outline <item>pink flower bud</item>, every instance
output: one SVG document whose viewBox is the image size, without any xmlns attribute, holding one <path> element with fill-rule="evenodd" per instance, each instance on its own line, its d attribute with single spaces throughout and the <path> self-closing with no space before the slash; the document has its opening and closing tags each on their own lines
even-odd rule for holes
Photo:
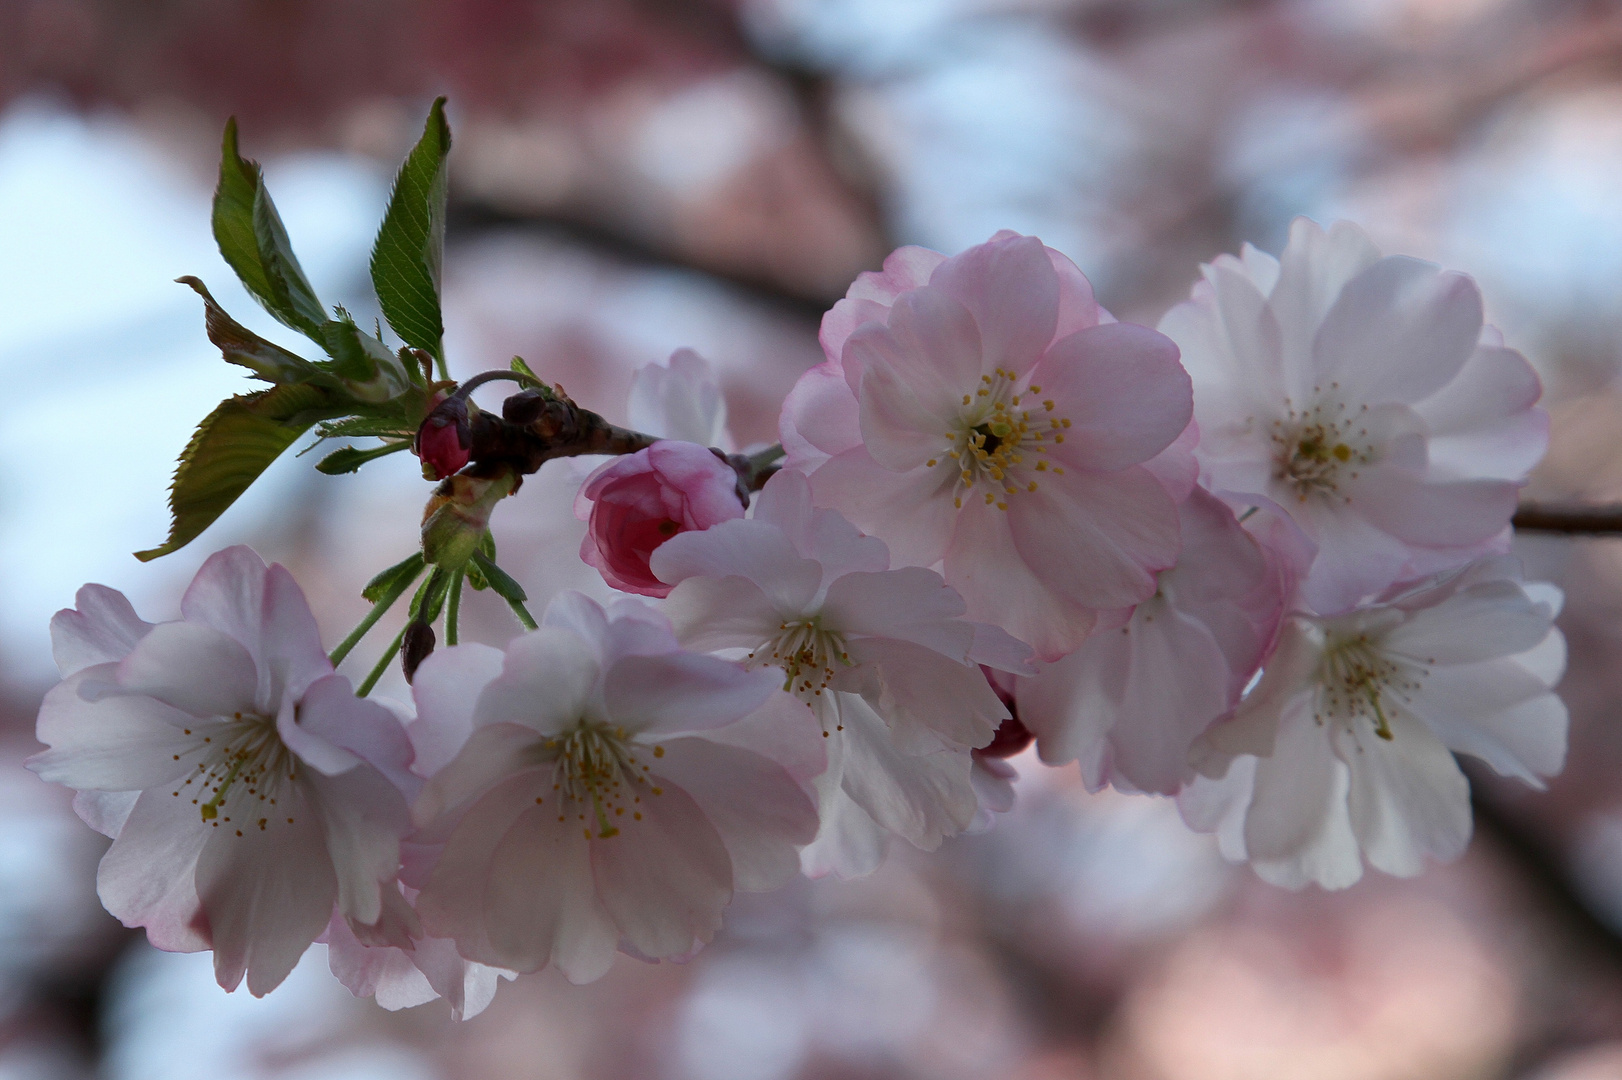
<svg viewBox="0 0 1622 1080">
<path fill-rule="evenodd" d="M 419 428 L 413 450 L 425 465 L 434 472 L 433 479 L 443 479 L 456 473 L 468 463 L 471 438 L 467 401 L 460 396 L 441 397 Z"/>
<path fill-rule="evenodd" d="M 722 522 L 744 516 L 735 471 L 710 450 L 694 443 L 666 440 L 633 454 L 616 458 L 588 478 L 575 502 L 575 515 L 590 524 L 581 548 L 582 559 L 599 570 L 606 582 L 619 590 L 657 597 L 665 597 L 673 587 L 658 580 L 648 565 L 653 551 L 678 533 L 703 530 Z"/>
</svg>

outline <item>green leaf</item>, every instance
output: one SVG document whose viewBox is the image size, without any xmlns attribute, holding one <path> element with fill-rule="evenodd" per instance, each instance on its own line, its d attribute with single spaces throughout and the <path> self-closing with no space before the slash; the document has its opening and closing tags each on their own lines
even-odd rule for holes
<svg viewBox="0 0 1622 1080">
<path fill-rule="evenodd" d="M 447 192 L 446 160 L 452 138 L 444 114 L 444 97 L 434 101 L 422 137 L 403 164 L 397 176 L 389 205 L 375 242 L 371 262 L 371 272 L 376 293 L 389 324 L 406 343 L 429 352 L 443 366 L 443 325 L 439 299 Z"/>
<path fill-rule="evenodd" d="M 205 325 L 209 340 L 221 349 L 225 361 L 248 368 L 259 378 L 272 383 L 293 383 L 309 381 L 323 381 L 325 374 L 319 366 L 260 337 L 239 324 L 220 308 L 203 283 L 194 276 L 184 276 L 175 280 L 189 286 L 201 296 L 205 304 Z"/>
<path fill-rule="evenodd" d="M 222 255 L 247 289 L 274 318 L 313 337 L 325 318 L 324 309 L 310 287 L 292 251 L 275 206 L 263 184 L 262 171 L 257 163 L 240 157 L 235 118 L 228 120 L 223 139 L 220 177 L 213 204 L 213 230 Z"/>
<path fill-rule="evenodd" d="M 523 589 L 516 581 L 503 571 L 488 557 L 476 549 L 472 556 L 472 561 L 478 568 L 491 589 L 500 596 L 510 601 L 522 602 L 528 598 Z"/>
<path fill-rule="evenodd" d="M 430 624 L 437 619 L 448 595 L 454 574 L 442 568 L 436 568 L 414 598 L 410 611 L 411 618 Z"/>
<path fill-rule="evenodd" d="M 482 591 L 488 589 L 489 585 L 484 576 L 480 571 L 476 562 L 471 560 L 464 568 L 464 572 L 468 581 L 476 591 Z M 496 549 L 492 533 L 487 529 L 478 542 L 477 549 L 490 561 L 494 561 Z"/>
<path fill-rule="evenodd" d="M 510 363 L 510 369 L 515 372 L 528 376 L 544 386 L 544 382 L 537 376 L 522 357 L 514 355 Z"/>
<path fill-rule="evenodd" d="M 407 442 L 395 442 L 372 448 L 360 449 L 350 446 L 346 446 L 324 457 L 316 466 L 317 470 L 328 475 L 340 475 L 354 472 L 370 461 L 407 449 L 411 444 Z"/>
<path fill-rule="evenodd" d="M 321 326 L 321 340 L 332 359 L 332 369 L 352 394 L 361 401 L 376 404 L 398 397 L 414 384 L 395 353 L 391 352 L 382 342 L 362 332 L 353 322 L 346 320 L 329 320 Z"/>
<path fill-rule="evenodd" d="M 387 596 L 397 596 L 414 581 L 421 572 L 426 563 L 420 551 L 412 554 L 400 562 L 381 572 L 368 582 L 362 592 L 363 599 L 375 604 Z"/>
<path fill-rule="evenodd" d="M 367 415 L 348 417 L 321 424 L 317 429 L 317 435 L 322 438 L 338 438 L 375 437 L 412 439 L 417 427 L 400 418 Z"/>
<path fill-rule="evenodd" d="M 335 403 L 333 391 L 307 383 L 277 387 L 225 400 L 201 423 L 180 458 L 170 490 L 171 528 L 167 541 L 157 548 L 135 553 L 138 560 L 149 561 L 185 546 L 218 518 L 281 453 L 315 422 L 343 406 Z"/>
</svg>

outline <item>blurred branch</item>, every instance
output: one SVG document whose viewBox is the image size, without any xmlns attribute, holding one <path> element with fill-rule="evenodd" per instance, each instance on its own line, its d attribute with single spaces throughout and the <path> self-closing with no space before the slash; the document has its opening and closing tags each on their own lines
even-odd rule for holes
<svg viewBox="0 0 1622 1080">
<path fill-rule="evenodd" d="M 837 298 L 793 291 L 770 277 L 731 272 L 684 258 L 680 253 L 650 243 L 628 231 L 562 212 L 539 211 L 518 213 L 477 200 L 455 199 L 450 207 L 448 233 L 459 243 L 480 232 L 502 229 L 522 229 L 545 233 L 574 244 L 596 250 L 626 263 L 687 271 L 728 283 L 756 300 L 789 316 L 817 322 Z"/>
<path fill-rule="evenodd" d="M 1511 521 L 1517 530 L 1575 535 L 1622 535 L 1622 504 L 1585 505 L 1581 504 L 1546 504 L 1534 502 L 1523 502 Z"/>
</svg>

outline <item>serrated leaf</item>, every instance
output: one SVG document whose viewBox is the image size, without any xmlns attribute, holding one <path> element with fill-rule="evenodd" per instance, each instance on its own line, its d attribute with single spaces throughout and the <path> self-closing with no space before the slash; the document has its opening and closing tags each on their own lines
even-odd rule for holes
<svg viewBox="0 0 1622 1080">
<path fill-rule="evenodd" d="M 322 438 L 395 437 L 409 439 L 415 436 L 415 426 L 410 426 L 401 419 L 369 416 L 355 416 L 324 423 L 317 428 L 317 435 Z"/>
<path fill-rule="evenodd" d="M 421 552 L 415 552 L 404 560 L 381 572 L 368 582 L 362 592 L 363 598 L 369 602 L 376 604 L 386 596 L 399 596 L 422 572 L 425 562 Z"/>
<path fill-rule="evenodd" d="M 538 382 L 542 382 L 539 378 L 524 360 L 521 356 L 514 355 L 510 363 L 510 369 L 515 372 L 528 376 Z"/>
<path fill-rule="evenodd" d="M 386 319 L 401 339 L 443 362 L 443 324 L 439 300 L 447 191 L 446 161 L 452 137 L 444 115 L 444 97 L 434 101 L 421 138 L 403 164 L 397 176 L 387 210 L 375 242 L 370 266 L 374 287 Z"/>
<path fill-rule="evenodd" d="M 306 383 L 277 387 L 225 400 L 201 423 L 181 455 L 170 490 L 171 528 L 167 541 L 159 547 L 136 553 L 137 558 L 146 562 L 184 547 L 219 517 L 273 461 L 318 420 L 336 408 L 332 391 Z"/>
<path fill-rule="evenodd" d="M 324 457 L 316 466 L 317 470 L 328 475 L 340 475 L 355 472 L 368 462 L 409 448 L 410 442 L 396 442 L 376 447 L 363 449 L 350 446 L 343 447 Z"/>
<path fill-rule="evenodd" d="M 516 581 L 503 571 L 487 556 L 476 549 L 472 556 L 472 561 L 478 568 L 491 589 L 500 596 L 510 601 L 524 602 L 528 597 L 522 588 Z"/>
<path fill-rule="evenodd" d="M 312 336 L 324 319 L 324 309 L 314 295 L 289 246 L 284 228 L 264 184 L 260 165 L 239 155 L 235 117 L 228 120 L 223 137 L 220 177 L 213 204 L 212 228 L 222 255 L 248 290 L 274 318 L 293 328 Z"/>
<path fill-rule="evenodd" d="M 205 328 L 210 341 L 220 348 L 226 361 L 248 368 L 259 378 L 274 383 L 291 383 L 322 380 L 325 374 L 319 366 L 258 336 L 235 321 L 220 307 L 200 280 L 193 276 L 184 276 L 175 280 L 189 286 L 201 296 L 205 304 Z"/>
</svg>

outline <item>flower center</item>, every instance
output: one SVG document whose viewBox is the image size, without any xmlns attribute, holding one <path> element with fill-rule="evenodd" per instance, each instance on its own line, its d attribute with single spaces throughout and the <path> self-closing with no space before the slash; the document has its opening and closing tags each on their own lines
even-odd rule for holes
<svg viewBox="0 0 1622 1080">
<path fill-rule="evenodd" d="M 662 787 L 651 786 L 646 775 L 652 768 L 638 760 L 637 747 L 623 728 L 582 720 L 572 731 L 547 739 L 541 747 L 543 759 L 553 762 L 553 789 L 560 801 L 558 822 L 564 822 L 572 812 L 582 824 L 585 839 L 594 839 L 588 818 L 597 824 L 596 839 L 610 839 L 621 831 L 613 822 L 629 812 L 635 821 L 643 819 L 639 807 L 644 793 L 656 796 L 663 794 Z M 664 747 L 654 746 L 651 751 L 655 758 L 664 756 Z M 543 798 L 536 798 L 537 805 L 544 805 Z"/>
<path fill-rule="evenodd" d="M 1389 722 L 1391 713 L 1410 704 L 1428 670 L 1380 651 L 1364 633 L 1330 642 L 1320 661 L 1317 678 L 1320 685 L 1319 706 L 1314 718 L 1320 726 L 1330 721 L 1340 721 L 1355 735 L 1358 720 L 1367 720 L 1378 737 L 1388 741 L 1394 738 Z"/>
<path fill-rule="evenodd" d="M 1368 412 L 1366 405 L 1353 414 L 1346 404 L 1324 401 L 1300 413 L 1289 405 L 1287 418 L 1274 421 L 1270 438 L 1274 446 L 1274 479 L 1292 488 L 1298 501 L 1304 502 L 1313 495 L 1339 497 L 1342 480 L 1356 480 L 1360 467 L 1373 463 L 1374 455 L 1367 429 L 1361 426 L 1361 414 Z"/>
<path fill-rule="evenodd" d="M 223 826 L 233 827 L 239 837 L 244 827 L 256 827 L 262 831 L 281 811 L 275 808 L 283 784 L 297 780 L 298 760 L 280 740 L 274 720 L 255 714 L 238 712 L 210 727 L 196 747 L 201 756 L 194 770 L 172 794 L 177 798 L 190 793 L 192 804 L 198 806 L 201 820 L 216 828 Z M 183 733 L 193 736 L 194 730 L 188 728 Z M 286 816 L 287 823 L 292 824 L 295 818 Z"/>
<path fill-rule="evenodd" d="M 981 385 L 971 394 L 964 394 L 958 423 L 945 434 L 948 441 L 943 457 L 933 458 L 926 463 L 931 468 L 949 461 L 959 472 L 953 483 L 955 505 L 961 509 L 967 496 L 980 494 L 986 503 L 1007 511 L 1007 498 L 1022 491 L 1033 492 L 1039 488 L 1038 473 L 1063 474 L 1062 466 L 1052 466 L 1043 457 L 1049 443 L 1062 443 L 1071 420 L 1053 415 L 1057 403 L 1044 399 L 1037 410 L 1021 406 L 1022 398 L 1039 394 L 1042 388 L 1032 385 L 1016 393 L 1018 380 L 1014 374 L 998 367 L 993 375 L 981 377 Z"/>
<path fill-rule="evenodd" d="M 783 689 L 814 705 L 836 675 L 835 662 L 848 666 L 851 662 L 841 635 L 822 626 L 818 615 L 802 619 L 782 622 L 776 635 L 748 655 L 745 662 L 749 669 L 773 665 L 783 669 L 786 676 Z"/>
</svg>

